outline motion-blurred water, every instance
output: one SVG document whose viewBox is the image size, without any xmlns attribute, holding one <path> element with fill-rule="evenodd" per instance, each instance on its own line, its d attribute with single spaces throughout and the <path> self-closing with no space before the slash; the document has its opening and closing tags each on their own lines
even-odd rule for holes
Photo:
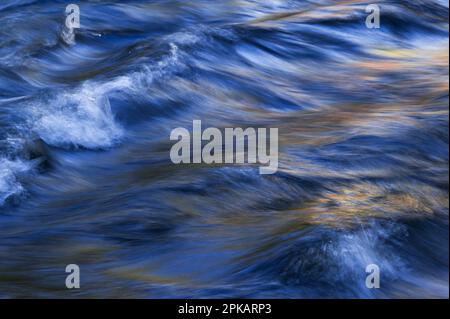
<svg viewBox="0 0 450 319">
<path fill-rule="evenodd" d="M 224 0 L 108 1 L 77 1 L 81 11 L 81 24 L 72 46 L 62 40 L 66 1 L 4 0 L 0 4 L 0 297 L 103 297 L 126 298 L 221 297 L 274 298 L 351 297 L 374 298 L 448 297 L 448 108 L 448 1 L 369 1 L 381 6 L 381 29 L 369 29 L 365 27 L 367 1 Z M 191 126 L 193 119 L 200 119 L 205 127 L 278 127 L 280 140 L 279 171 L 273 175 L 259 175 L 258 165 L 173 165 L 169 158 L 171 129 Z M 68 290 L 65 286 L 66 264 L 78 264 L 81 269 L 81 289 Z M 365 267 L 374 262 L 381 270 L 381 289 L 367 289 Z"/>
</svg>

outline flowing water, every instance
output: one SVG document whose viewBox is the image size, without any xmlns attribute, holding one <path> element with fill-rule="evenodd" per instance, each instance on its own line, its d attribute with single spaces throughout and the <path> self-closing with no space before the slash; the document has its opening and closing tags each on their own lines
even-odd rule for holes
<svg viewBox="0 0 450 319">
<path fill-rule="evenodd" d="M 81 12 L 81 28 L 75 30 L 73 42 L 64 37 L 65 1 L 3 0 L 0 4 L 0 298 L 23 297 L 201 298 L 222 297 L 268 298 L 391 298 L 432 297 L 448 298 L 448 180 L 448 1 L 371 1 L 381 7 L 381 29 L 370 29 L 365 26 L 367 1 L 224 0 L 108 1 L 77 1 Z M 192 127 L 192 120 L 202 120 L 203 127 L 279 127 L 279 171 L 273 175 L 259 175 L 259 164 L 173 164 L 170 160 L 170 131 L 177 127 Z M 81 289 L 65 288 L 65 266 L 76 263 L 81 268 Z M 378 264 L 381 275 L 380 289 L 368 289 L 365 284 L 367 264 Z"/>
</svg>

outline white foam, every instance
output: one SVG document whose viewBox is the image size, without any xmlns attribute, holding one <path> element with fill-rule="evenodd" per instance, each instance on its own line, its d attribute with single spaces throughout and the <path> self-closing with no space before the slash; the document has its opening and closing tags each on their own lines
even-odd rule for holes
<svg viewBox="0 0 450 319">
<path fill-rule="evenodd" d="M 119 77 L 113 81 L 102 83 L 87 82 L 78 89 L 73 92 L 66 92 L 57 96 L 45 105 L 44 103 L 40 103 L 33 105 L 32 109 L 34 121 L 32 125 L 40 137 L 47 143 L 51 145 L 63 147 L 72 146 L 79 146 L 92 149 L 106 148 L 114 145 L 123 136 L 123 130 L 120 125 L 116 123 L 110 106 L 108 95 L 114 91 L 125 90 L 133 85 L 128 77 Z"/>
<path fill-rule="evenodd" d="M 17 174 L 30 170 L 32 168 L 27 163 L 17 160 L 9 160 L 4 158 L 0 158 L 0 206 L 2 206 L 7 198 L 15 194 L 19 194 L 23 191 L 23 187 L 17 179 Z"/>
</svg>

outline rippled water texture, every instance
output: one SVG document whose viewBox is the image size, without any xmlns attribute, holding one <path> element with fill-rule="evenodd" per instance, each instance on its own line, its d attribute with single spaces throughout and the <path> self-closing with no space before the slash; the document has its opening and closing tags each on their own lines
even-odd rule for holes
<svg viewBox="0 0 450 319">
<path fill-rule="evenodd" d="M 62 37 L 67 1 L 2 0 L 0 4 L 0 298 L 22 297 L 205 298 L 217 297 L 276 298 L 392 298 L 431 297 L 448 298 L 448 209 L 449 205 L 448 144 L 448 1 L 370 1 L 381 6 L 381 29 L 366 29 L 366 1 L 227 0 L 219 1 L 196 0 L 138 1 L 77 1 L 81 11 L 81 28 L 75 31 L 75 43 L 66 43 Z M 259 164 L 174 165 L 169 159 L 171 129 L 192 127 L 192 120 L 202 120 L 203 127 L 279 127 L 279 171 L 273 175 L 259 175 Z M 66 290 L 66 264 L 78 264 L 81 269 L 81 289 Z M 366 265 L 378 264 L 381 274 L 381 289 L 365 288 Z"/>
</svg>

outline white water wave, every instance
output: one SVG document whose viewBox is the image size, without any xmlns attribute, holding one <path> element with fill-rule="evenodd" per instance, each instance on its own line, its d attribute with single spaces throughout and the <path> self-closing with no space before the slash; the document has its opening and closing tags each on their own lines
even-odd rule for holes
<svg viewBox="0 0 450 319">
<path fill-rule="evenodd" d="M 86 82 L 80 88 L 70 92 L 66 92 L 58 95 L 47 104 L 41 103 L 34 104 L 31 109 L 33 114 L 31 124 L 37 134 L 48 144 L 60 147 L 83 147 L 91 149 L 105 148 L 113 146 L 123 136 L 123 130 L 120 125 L 116 123 L 110 105 L 108 95 L 116 90 L 122 90 L 132 85 L 127 77 L 121 77 L 113 81 L 102 84 L 91 82 Z"/>
<path fill-rule="evenodd" d="M 172 67 L 180 65 L 178 57 L 178 48 L 175 44 L 171 44 L 169 54 L 153 66 L 144 66 L 141 71 L 133 72 L 127 75 L 120 76 L 108 82 L 87 81 L 78 88 L 58 94 L 48 101 L 40 101 L 31 105 L 31 115 L 29 119 L 30 125 L 34 131 L 48 144 L 59 147 L 81 147 L 91 149 L 102 149 L 112 147 L 120 142 L 125 133 L 124 128 L 115 119 L 110 103 L 110 96 L 115 93 L 124 93 L 136 95 L 146 94 L 146 89 L 154 80 L 168 74 Z"/>
<path fill-rule="evenodd" d="M 17 178 L 17 175 L 28 171 L 31 169 L 31 165 L 25 162 L 18 160 L 11 160 L 4 158 L 0 158 L 0 207 L 5 203 L 6 199 L 13 195 L 19 194 L 23 192 L 23 188 Z"/>
</svg>

